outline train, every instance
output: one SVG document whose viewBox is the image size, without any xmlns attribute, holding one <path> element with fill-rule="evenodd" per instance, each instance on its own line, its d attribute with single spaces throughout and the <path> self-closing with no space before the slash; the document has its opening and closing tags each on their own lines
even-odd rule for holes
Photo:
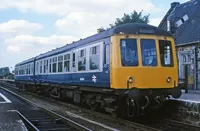
<svg viewBox="0 0 200 131">
<path fill-rule="evenodd" d="M 55 98 L 60 99 L 70 100 L 75 103 L 86 105 L 93 110 L 102 109 L 114 116 L 122 115 L 126 117 L 132 118 L 148 110 L 153 110 L 162 107 L 163 103 L 171 97 L 178 98 L 181 96 L 181 90 L 178 86 L 178 75 L 177 58 L 174 39 L 170 33 L 157 27 L 148 24 L 138 23 L 127 23 L 106 30 L 88 37 L 66 45 L 48 52 L 44 53 L 21 62 L 15 65 L 15 85 L 21 88 L 48 95 Z"/>
</svg>

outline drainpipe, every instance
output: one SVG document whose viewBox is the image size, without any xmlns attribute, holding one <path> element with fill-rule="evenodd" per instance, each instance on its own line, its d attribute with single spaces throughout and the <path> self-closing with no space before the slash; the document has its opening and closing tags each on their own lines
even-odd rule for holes
<svg viewBox="0 0 200 131">
<path fill-rule="evenodd" d="M 197 79 L 196 81 L 197 77 L 197 60 L 196 55 L 197 57 L 196 50 L 196 46 L 194 46 L 192 47 L 194 54 L 194 90 L 197 90 Z"/>
<path fill-rule="evenodd" d="M 167 31 L 170 32 L 171 32 L 171 27 L 170 22 L 171 21 L 167 20 Z"/>
</svg>

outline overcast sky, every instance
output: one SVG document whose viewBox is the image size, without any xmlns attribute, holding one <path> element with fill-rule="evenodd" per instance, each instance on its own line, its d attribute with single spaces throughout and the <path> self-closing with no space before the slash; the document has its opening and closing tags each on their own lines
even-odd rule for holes
<svg viewBox="0 0 200 131">
<path fill-rule="evenodd" d="M 98 27 L 108 27 L 109 24 L 114 22 L 116 18 L 121 18 L 124 13 L 130 14 L 134 10 L 139 11 L 143 10 L 143 15 L 150 14 L 150 24 L 157 26 L 170 7 L 171 2 L 174 2 L 174 0 L 0 0 L 0 63 L 0 67 L 6 66 L 13 67 L 17 63 L 24 60 L 61 46 L 66 44 L 80 39 L 96 33 Z M 176 2 L 184 2 L 187 0 L 178 0 Z"/>
</svg>

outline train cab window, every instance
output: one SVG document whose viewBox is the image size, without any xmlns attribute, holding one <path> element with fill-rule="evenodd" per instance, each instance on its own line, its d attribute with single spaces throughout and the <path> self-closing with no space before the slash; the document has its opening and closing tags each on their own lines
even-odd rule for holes
<svg viewBox="0 0 200 131">
<path fill-rule="evenodd" d="M 63 72 L 63 56 L 59 56 L 58 59 L 58 72 Z"/>
<path fill-rule="evenodd" d="M 70 54 L 66 54 L 65 56 L 64 54 L 64 72 L 69 72 L 70 70 Z"/>
<path fill-rule="evenodd" d="M 78 71 L 82 71 L 86 70 L 86 49 L 82 49 L 84 50 L 79 50 L 78 53 Z"/>
<path fill-rule="evenodd" d="M 89 64 L 91 64 L 89 66 L 90 70 L 95 70 L 99 69 L 100 57 L 99 59 L 100 55 L 100 46 L 99 45 L 97 46 L 91 47 L 90 50 L 90 57 L 89 62 L 90 60 Z"/>
<path fill-rule="evenodd" d="M 170 41 L 164 40 L 159 40 L 159 44 L 160 56 L 161 66 L 168 67 L 172 67 L 174 66 L 173 59 L 172 46 Z"/>
<path fill-rule="evenodd" d="M 141 39 L 140 41 L 141 43 L 142 63 L 143 66 L 157 66 L 157 60 L 156 47 L 155 40 L 153 39 Z"/>
<path fill-rule="evenodd" d="M 137 43 L 136 39 L 122 39 L 120 40 L 120 44 L 121 56 L 122 66 L 138 66 L 138 54 L 137 47 Z"/>
<path fill-rule="evenodd" d="M 55 73 L 57 72 L 57 57 L 56 57 L 54 58 L 53 59 L 53 68 L 52 72 Z"/>
</svg>

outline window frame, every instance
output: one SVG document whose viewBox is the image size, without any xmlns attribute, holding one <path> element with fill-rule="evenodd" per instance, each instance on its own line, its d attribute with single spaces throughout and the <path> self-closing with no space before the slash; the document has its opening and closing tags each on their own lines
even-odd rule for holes
<svg viewBox="0 0 200 131">
<path fill-rule="evenodd" d="M 101 72 L 103 71 L 104 57 L 104 43 L 102 40 L 101 42 L 89 43 L 91 44 L 82 47 L 70 50 L 63 53 L 58 54 L 50 56 L 45 58 L 37 59 L 36 62 L 36 67 L 34 68 L 37 68 L 37 62 L 44 61 L 44 60 L 48 60 L 48 71 L 45 73 L 49 75 L 62 74 L 67 74 L 82 73 L 89 72 L 87 73 L 96 72 Z M 99 44 L 99 61 L 100 59 L 99 65 L 99 69 L 95 70 L 89 70 L 89 52 L 91 47 L 98 46 Z M 82 71 L 78 71 L 78 51 L 83 49 L 86 49 L 86 70 Z M 64 57 L 66 54 L 70 54 L 69 64 L 70 66 L 69 71 L 64 71 L 64 61 L 65 63 Z M 63 64 L 62 62 L 63 67 L 62 72 L 58 72 L 58 56 L 63 56 Z M 56 57 L 57 58 L 56 67 L 56 72 L 53 72 L 53 63 L 55 63 L 51 60 Z M 72 58 L 74 52 L 75 54 L 75 69 L 73 72 L 72 68 L 73 62 Z M 44 75 L 44 72 L 43 74 L 39 74 L 39 73 L 35 75 Z M 51 73 L 49 69 L 50 69 L 51 67 Z M 39 67 L 40 69 L 40 64 Z"/>
<path fill-rule="evenodd" d="M 92 45 L 89 49 L 89 70 L 92 71 L 96 71 L 94 70 L 98 71 L 100 69 L 100 64 L 101 60 L 100 59 L 104 59 L 99 57 L 101 57 L 100 54 L 101 56 L 100 49 L 100 45 L 95 45 L 93 46 Z M 99 63 L 98 67 L 99 66 L 97 69 L 91 69 L 90 66 L 90 58 L 93 56 L 97 56 L 97 54 L 99 58 L 98 65 Z M 93 49 L 96 49 L 95 50 L 95 54 L 93 54 L 93 50 L 94 51 Z M 99 50 L 97 53 L 97 47 L 99 48 Z M 93 48 L 95 47 L 96 47 L 96 48 Z"/>
<path fill-rule="evenodd" d="M 141 38 L 140 41 L 140 46 L 141 54 L 141 58 L 142 62 L 141 60 L 141 66 L 146 67 L 153 67 L 151 68 L 155 67 L 158 67 L 159 64 L 158 59 L 159 59 L 157 49 L 158 51 L 157 46 L 157 39 L 147 38 Z M 153 40 L 154 42 L 155 48 L 155 52 L 156 54 L 155 53 L 156 59 L 156 65 L 144 65 L 143 60 L 143 55 L 142 44 L 141 40 Z"/>
<path fill-rule="evenodd" d="M 121 66 L 125 68 L 130 68 L 134 67 L 135 68 L 140 66 L 140 60 L 139 47 L 140 47 L 138 43 L 138 39 L 137 38 L 121 38 L 120 41 L 119 45 L 120 51 L 120 56 Z M 124 40 L 133 40 L 134 39 L 136 42 L 137 55 L 138 63 L 137 61 L 137 65 L 131 66 L 133 65 L 123 65 L 122 61 L 122 57 L 121 52 L 122 54 L 121 49 L 121 41 Z"/>
<path fill-rule="evenodd" d="M 158 48 L 159 48 L 159 55 L 161 55 L 161 52 L 160 52 L 160 41 L 169 41 L 170 42 L 170 47 L 172 48 L 170 49 L 170 54 L 171 54 L 172 58 L 170 57 L 170 63 L 172 62 L 173 63 L 168 66 L 162 63 L 162 61 L 161 61 L 161 56 L 160 56 L 160 60 L 159 60 L 160 61 L 160 65 L 161 67 L 174 67 L 175 65 L 174 65 L 175 63 L 174 63 L 174 59 L 176 59 L 174 58 L 174 52 L 173 52 L 173 44 L 171 40 L 167 40 L 165 39 L 163 40 L 163 39 L 158 39 Z M 186 61 L 187 61 L 187 58 L 186 58 Z M 172 59 L 172 60 L 171 60 Z"/>
</svg>

